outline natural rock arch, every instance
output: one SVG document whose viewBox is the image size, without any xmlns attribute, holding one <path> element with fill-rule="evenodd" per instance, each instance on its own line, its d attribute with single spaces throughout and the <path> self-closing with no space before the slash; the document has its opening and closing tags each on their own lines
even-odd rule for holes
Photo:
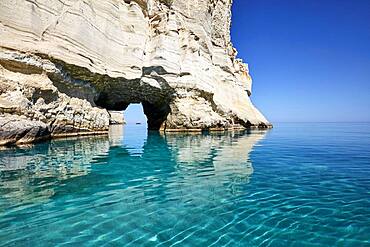
<svg viewBox="0 0 370 247">
<path fill-rule="evenodd" d="M 1 0 L 0 8 L 0 144 L 25 143 L 54 136 L 106 133 L 109 125 L 109 115 L 107 110 L 123 110 L 130 103 L 142 102 L 151 129 L 161 129 L 165 131 L 185 131 L 224 130 L 236 128 L 266 128 L 272 126 L 255 107 L 249 98 L 252 92 L 252 81 L 246 64 L 236 57 L 237 53 L 230 40 L 231 2 L 222 0 L 188 1 L 174 0 L 171 7 L 157 0 L 122 1 L 118 0 L 92 1 L 68 0 L 49 1 L 19 0 L 15 6 L 11 0 Z"/>
</svg>

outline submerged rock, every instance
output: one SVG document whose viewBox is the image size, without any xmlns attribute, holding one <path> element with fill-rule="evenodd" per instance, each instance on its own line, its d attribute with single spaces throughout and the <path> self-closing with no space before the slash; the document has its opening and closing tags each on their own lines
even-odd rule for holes
<svg viewBox="0 0 370 247">
<path fill-rule="evenodd" d="M 31 122 L 42 129 L 34 135 L 35 129 L 26 139 L 30 141 L 39 139 L 38 134 L 44 137 L 74 134 L 99 133 L 107 131 L 111 117 L 107 110 L 120 111 L 125 110 L 130 103 L 142 103 L 150 129 L 169 131 L 179 131 L 222 130 L 234 128 L 266 128 L 271 126 L 265 118 L 253 105 L 250 99 L 252 88 L 252 81 L 246 64 L 236 57 L 237 53 L 230 40 L 231 0 L 180 1 L 144 0 L 107 0 L 103 1 L 57 0 L 44 1 L 28 0 L 19 0 L 16 5 L 10 0 L 1 0 L 0 5 L 0 115 L 3 124 L 10 117 L 24 121 L 28 127 Z M 6 144 L 19 142 L 22 138 L 22 125 L 14 126 L 18 121 L 11 121 L 6 124 L 6 134 L 3 126 L 1 137 Z"/>
</svg>

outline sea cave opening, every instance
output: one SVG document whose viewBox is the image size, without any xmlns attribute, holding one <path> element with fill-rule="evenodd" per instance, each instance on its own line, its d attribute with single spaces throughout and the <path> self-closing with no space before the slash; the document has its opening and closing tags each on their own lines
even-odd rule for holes
<svg viewBox="0 0 370 247">
<path fill-rule="evenodd" d="M 171 111 L 170 106 L 170 99 L 158 93 L 158 94 L 151 93 L 150 95 L 146 95 L 140 90 L 135 90 L 136 94 L 132 93 L 132 91 L 128 92 L 124 89 L 116 90 L 110 89 L 111 93 L 101 92 L 99 98 L 95 102 L 97 106 L 104 108 L 110 111 L 124 111 L 125 122 L 129 124 L 135 124 L 146 125 L 148 130 L 153 130 L 157 131 L 165 129 L 165 122 Z M 121 93 L 125 91 L 125 95 Z"/>
<path fill-rule="evenodd" d="M 131 125 L 143 125 L 147 126 L 147 124 L 148 120 L 146 115 L 145 115 L 143 106 L 141 103 L 135 104 L 130 104 L 126 109 L 124 112 L 124 120 L 126 124 Z"/>
<path fill-rule="evenodd" d="M 128 124 L 144 125 L 149 130 L 153 130 L 157 131 L 164 127 L 164 123 L 167 117 L 170 112 L 170 108 L 168 104 L 153 104 L 145 101 L 140 103 L 132 103 L 128 104 L 123 108 L 125 121 Z"/>
<path fill-rule="evenodd" d="M 124 117 L 125 124 L 123 128 L 123 138 L 122 145 L 126 148 L 130 155 L 141 155 L 148 136 L 148 127 L 147 118 L 144 112 L 143 104 L 134 103 L 136 104 L 130 104 L 123 113 Z"/>
</svg>

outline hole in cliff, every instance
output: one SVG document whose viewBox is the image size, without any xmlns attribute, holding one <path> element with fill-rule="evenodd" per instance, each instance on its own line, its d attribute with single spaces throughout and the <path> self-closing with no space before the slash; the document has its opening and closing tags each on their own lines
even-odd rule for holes
<svg viewBox="0 0 370 247">
<path fill-rule="evenodd" d="M 152 130 L 159 130 L 164 127 L 164 123 L 167 117 L 170 112 L 170 108 L 168 104 L 163 103 L 159 104 L 153 104 L 145 101 L 140 104 L 129 104 L 129 105 L 124 112 L 125 120 L 126 124 L 137 125 L 146 125 L 147 129 Z"/>
<path fill-rule="evenodd" d="M 159 93 L 155 92 L 149 91 L 150 94 L 143 92 L 139 89 L 135 91 L 130 94 L 126 91 L 122 89 L 118 92 L 125 92 L 126 94 L 119 93 L 115 94 L 118 90 L 111 90 L 111 94 L 105 93 L 100 93 L 99 99 L 95 101 L 96 105 L 97 105 L 111 111 L 124 111 L 125 119 L 126 123 L 136 124 L 137 123 L 140 125 L 147 124 L 147 129 L 159 131 L 157 130 L 165 129 L 165 122 L 170 112 L 170 99 L 166 97 L 158 97 Z"/>
<path fill-rule="evenodd" d="M 147 125 L 147 117 L 145 116 L 142 104 L 130 104 L 124 112 L 124 118 L 126 123 L 130 125 L 135 125 L 133 124 L 142 125 Z"/>
<path fill-rule="evenodd" d="M 147 119 L 144 113 L 142 104 L 130 104 L 124 112 L 124 116 L 126 124 L 124 127 L 124 135 L 122 144 L 126 147 L 129 154 L 134 156 L 138 155 L 142 155 L 144 146 L 147 139 L 148 134 L 147 127 Z"/>
<path fill-rule="evenodd" d="M 119 83 L 107 88 L 105 88 L 99 93 L 99 97 L 95 100 L 95 104 L 110 111 L 122 111 L 126 112 L 126 117 L 125 121 L 133 123 L 147 124 L 147 129 L 152 130 L 164 130 L 166 127 L 166 120 L 171 110 L 170 106 L 172 98 L 173 91 L 168 89 L 166 85 L 166 81 L 157 80 L 164 85 L 164 89 L 151 86 L 136 80 Z M 163 72 L 161 68 L 155 68 L 156 74 Z M 144 120 L 143 114 L 145 114 L 147 121 Z M 141 118 L 134 117 L 136 116 L 141 116 Z M 147 74 L 150 71 L 148 67 Z M 133 116 L 132 120 L 129 119 Z"/>
</svg>

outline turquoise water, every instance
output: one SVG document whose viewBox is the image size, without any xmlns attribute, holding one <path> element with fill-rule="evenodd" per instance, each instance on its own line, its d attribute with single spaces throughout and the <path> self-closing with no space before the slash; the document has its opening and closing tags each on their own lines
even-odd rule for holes
<svg viewBox="0 0 370 247">
<path fill-rule="evenodd" d="M 274 129 L 266 132 L 260 131 L 196 135 L 161 135 L 157 133 L 146 133 L 145 126 L 114 127 L 109 137 L 91 137 L 78 139 L 58 140 L 17 148 L 4 149 L 0 151 L 0 246 L 330 246 L 370 246 L 370 124 L 341 124 L 327 123 L 323 124 L 277 124 Z"/>
</svg>

